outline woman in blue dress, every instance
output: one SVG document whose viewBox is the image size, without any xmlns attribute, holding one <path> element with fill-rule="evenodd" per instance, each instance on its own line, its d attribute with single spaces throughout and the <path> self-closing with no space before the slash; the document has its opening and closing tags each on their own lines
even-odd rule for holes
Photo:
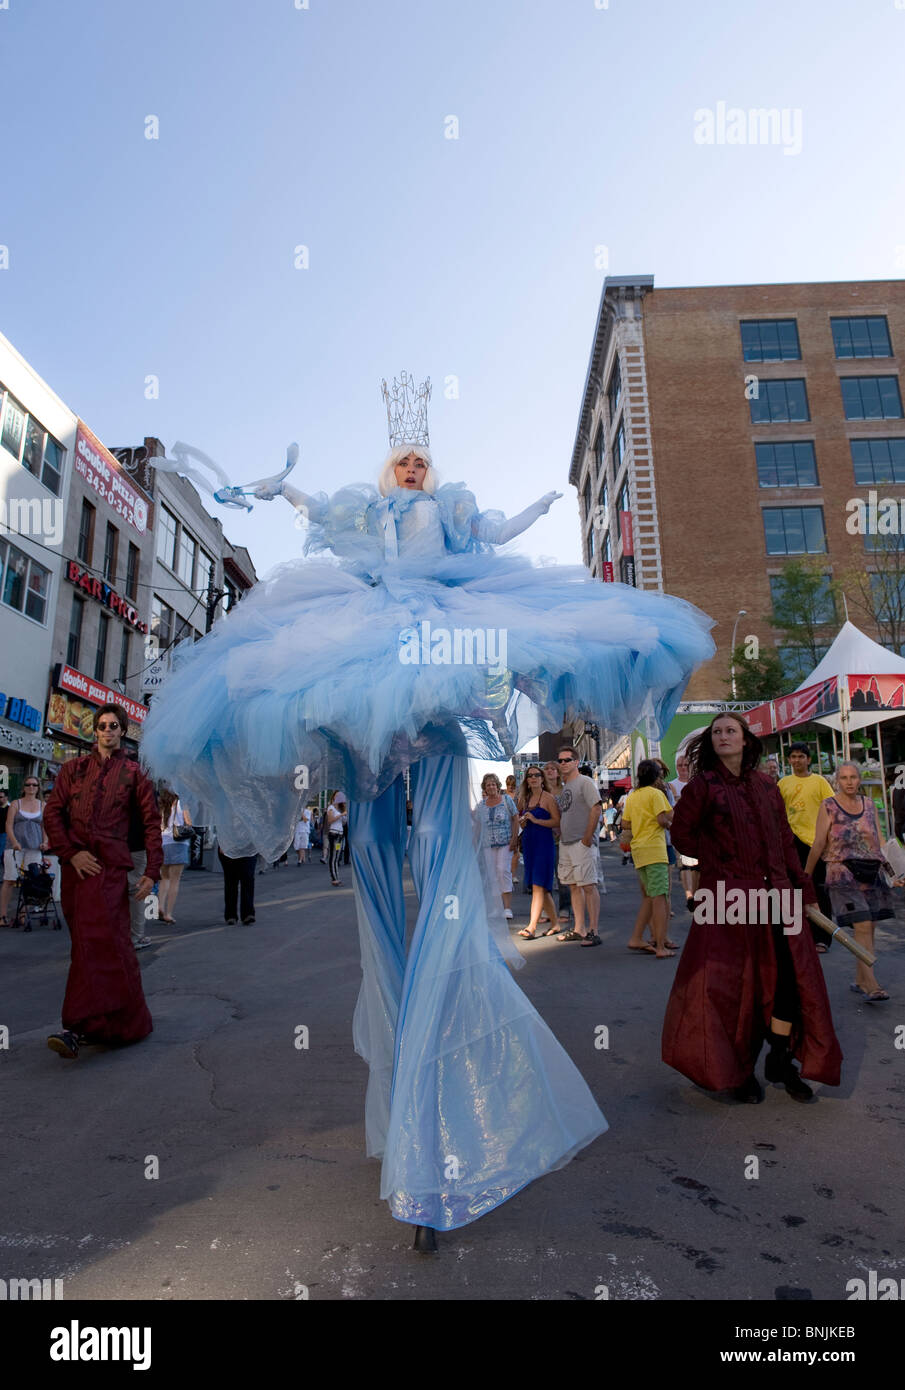
<svg viewBox="0 0 905 1390">
<path fill-rule="evenodd" d="M 525 887 L 531 889 L 532 895 L 529 924 L 517 934 L 527 940 L 535 939 L 540 917 L 545 911 L 550 922 L 556 924 L 556 909 L 552 897 L 556 852 L 554 834 L 560 824 L 560 813 L 557 801 L 545 788 L 542 768 L 537 765 L 531 765 L 526 769 L 518 800 Z"/>
<path fill-rule="evenodd" d="M 549 510 L 554 492 L 509 521 L 500 513 L 481 513 L 464 484 L 438 485 L 425 435 L 403 429 L 394 436 L 377 486 L 345 486 L 331 497 L 307 495 L 286 484 L 256 490 L 264 500 L 281 493 L 308 521 L 307 559 L 282 564 L 186 655 L 155 700 L 143 735 L 143 753 L 151 769 L 205 808 L 227 854 L 278 858 L 290 843 L 299 808 L 329 769 L 351 796 L 349 821 L 363 976 L 353 1027 L 355 1047 L 371 1068 L 366 1101 L 367 1152 L 382 1159 L 381 1192 L 395 1218 L 416 1226 L 416 1249 L 435 1249 L 434 1231 L 457 1228 L 487 1213 L 535 1178 L 560 1167 L 608 1127 L 584 1080 L 512 978 L 504 958 L 518 958 L 501 918 L 498 944 L 470 831 L 468 755 L 499 760 L 563 719 L 583 716 L 628 729 L 645 713 L 666 724 L 694 667 L 714 652 L 706 616 L 682 601 L 593 580 L 583 568 L 536 567 L 523 557 L 493 553 Z M 411 773 L 413 821 L 407 853 L 421 908 L 407 951 L 402 872 L 406 843 L 405 769 Z"/>
</svg>

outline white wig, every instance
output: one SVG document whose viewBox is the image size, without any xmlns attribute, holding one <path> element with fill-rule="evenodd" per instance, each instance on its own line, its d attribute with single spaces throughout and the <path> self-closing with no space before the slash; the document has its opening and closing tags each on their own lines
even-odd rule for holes
<svg viewBox="0 0 905 1390">
<path fill-rule="evenodd" d="M 378 481 L 378 490 L 382 496 L 388 496 L 390 492 L 398 486 L 394 471 L 397 464 L 412 454 L 423 460 L 427 465 L 423 487 L 425 493 L 432 494 L 436 491 L 439 479 L 433 465 L 429 447 L 418 445 L 402 445 L 391 449 L 385 459 Z"/>
</svg>

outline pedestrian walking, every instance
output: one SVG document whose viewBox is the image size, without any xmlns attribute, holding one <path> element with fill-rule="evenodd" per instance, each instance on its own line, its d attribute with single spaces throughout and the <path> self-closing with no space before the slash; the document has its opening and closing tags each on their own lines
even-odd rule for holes
<svg viewBox="0 0 905 1390">
<path fill-rule="evenodd" d="M 347 820 L 347 811 L 345 798 L 341 792 L 337 792 L 326 811 L 326 825 L 328 848 L 328 864 L 332 886 L 342 886 L 338 874 L 338 869 L 343 847 L 343 841 Z"/>
<path fill-rule="evenodd" d="M 570 886 L 575 928 L 557 935 L 560 942 L 579 942 L 582 946 L 593 947 L 601 944 L 597 930 L 600 901 L 597 865 L 594 858 L 593 844 L 600 818 L 600 795 L 594 779 L 579 774 L 577 754 L 572 746 L 562 746 L 558 752 L 557 761 L 564 785 L 557 798 L 560 811 L 560 847 L 558 872 L 560 881 Z"/>
<path fill-rule="evenodd" d="M 506 919 L 512 920 L 511 898 L 513 887 L 511 871 L 511 857 L 517 846 L 519 825 L 516 803 L 508 793 L 503 793 L 500 779 L 494 774 L 488 772 L 481 781 L 482 800 L 473 813 L 481 832 L 481 847 L 491 882 L 496 884 L 501 895 Z"/>
<path fill-rule="evenodd" d="M 799 904 L 815 901 L 816 894 L 799 861 L 779 790 L 757 770 L 763 746 L 738 713 L 716 715 L 710 726 L 690 741 L 687 750 L 692 777 L 677 803 L 670 829 L 679 851 L 700 859 L 699 899 L 668 1002 L 662 1038 L 662 1060 L 707 1090 L 732 1089 L 738 1101 L 758 1104 L 765 1097 L 754 1071 L 765 1037 L 771 1047 L 764 1066 L 767 1081 L 782 1082 L 791 1098 L 805 1102 L 813 1096 L 803 1077 L 838 1086 L 842 1056 L 834 1030 L 823 974 L 811 934 L 800 929 L 800 908 L 784 926 L 767 891 L 774 888 Z"/>
<path fill-rule="evenodd" d="M 796 849 L 802 868 L 807 863 L 815 834 L 818 810 L 822 801 L 833 796 L 833 788 L 821 774 L 811 774 L 809 767 L 810 753 L 807 743 L 798 742 L 790 745 L 788 758 L 793 773 L 780 779 L 777 785 L 784 802 Z M 824 889 L 826 867 L 821 859 L 817 858 L 813 881 L 821 911 L 827 916 L 831 915 L 831 903 Z M 810 930 L 820 954 L 829 950 L 831 939 L 824 929 L 809 921 Z"/>
<path fill-rule="evenodd" d="M 226 855 L 218 845 L 218 856 L 222 867 L 224 884 L 224 920 L 229 925 L 236 925 L 240 913 L 243 926 L 255 923 L 255 907 L 254 896 L 257 855 L 235 857 Z"/>
<path fill-rule="evenodd" d="M 191 830 L 191 819 L 175 792 L 165 789 L 160 796 L 163 856 L 159 893 L 159 920 L 169 925 L 175 924 L 173 912 L 178 894 L 183 869 L 190 862 Z"/>
<path fill-rule="evenodd" d="M 72 941 L 72 955 L 62 1013 L 63 1032 L 49 1036 L 47 1045 L 65 1059 L 75 1059 L 83 1043 L 127 1043 L 139 1041 L 152 1031 L 152 1021 L 142 991 L 140 969 L 131 943 L 128 880 L 133 858 L 129 846 L 130 816 L 140 818 L 144 831 L 148 866 L 135 891 L 143 900 L 160 874 L 163 858 L 159 812 L 152 785 L 140 766 L 119 747 L 129 719 L 122 707 L 107 704 L 94 712 L 96 744 L 92 754 L 63 764 L 43 815 L 50 845 L 61 861 L 62 905 Z"/>
<path fill-rule="evenodd" d="M 21 869 L 27 869 L 29 865 L 42 863 L 44 855 L 49 848 L 43 823 L 44 807 L 39 794 L 38 777 L 30 776 L 24 780 L 22 796 L 7 806 L 5 822 L 6 844 L 3 857 L 3 882 L 0 891 L 0 927 L 9 926 L 8 915 L 10 897 L 19 880 Z M 18 926 L 18 921 L 14 920 L 12 926 Z"/>
<path fill-rule="evenodd" d="M 629 950 L 651 953 L 660 959 L 675 956 L 675 950 L 667 942 L 668 908 L 668 865 L 666 841 L 666 829 L 672 821 L 673 810 L 662 788 L 662 773 L 657 761 L 646 758 L 639 763 L 635 778 L 635 787 L 628 795 L 623 809 L 621 843 L 624 851 L 628 847 L 639 879 L 642 901 L 628 944 Z M 650 947 L 643 939 L 643 930 L 649 923 L 654 944 Z"/>
<path fill-rule="evenodd" d="M 555 861 L 554 833 L 560 825 L 560 812 L 555 798 L 545 790 L 542 768 L 532 764 L 526 770 L 517 801 L 524 867 L 524 884 L 532 893 L 528 926 L 520 931 L 519 935 L 528 940 L 535 938 L 542 913 L 546 907 L 548 921 L 552 924 L 544 935 L 550 935 L 556 932 L 556 910 L 551 896 Z"/>
<path fill-rule="evenodd" d="M 558 831 L 553 833 L 556 847 L 555 879 L 557 887 L 558 917 L 552 920 L 562 924 L 571 922 L 571 888 L 559 880 L 559 850 L 560 840 Z M 563 783 L 558 764 L 553 760 L 543 765 L 543 773 L 545 790 L 557 799 L 563 788 Z M 542 915 L 541 922 L 546 921 Z"/>
<path fill-rule="evenodd" d="M 293 847 L 297 854 L 297 864 L 300 865 L 306 862 L 310 840 L 311 822 L 311 809 L 307 807 L 300 812 L 293 839 Z"/>
<path fill-rule="evenodd" d="M 856 763 L 847 760 L 837 766 L 835 795 L 821 802 L 818 810 L 814 837 L 805 870 L 810 874 L 820 859 L 825 863 L 826 881 L 833 919 L 839 927 L 851 926 L 856 940 L 874 955 L 874 923 L 895 918 L 893 897 L 882 877 L 885 864 L 875 806 L 863 792 L 860 769 Z M 856 978 L 850 988 L 871 1003 L 886 1001 L 891 997 L 879 984 L 873 968 L 856 959 Z M 902 886 L 904 879 L 893 879 L 894 886 Z"/>
<path fill-rule="evenodd" d="M 677 851 L 680 882 L 685 894 L 687 909 L 693 913 L 695 906 L 695 895 L 698 885 L 698 861 L 691 856 L 683 855 Z M 690 774 L 688 759 L 684 751 L 676 755 L 676 777 L 670 783 L 676 803 L 689 780 Z"/>
</svg>

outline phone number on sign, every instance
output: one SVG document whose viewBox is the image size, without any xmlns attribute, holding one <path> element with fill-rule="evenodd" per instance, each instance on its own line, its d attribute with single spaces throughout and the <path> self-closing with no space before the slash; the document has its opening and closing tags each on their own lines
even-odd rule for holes
<svg viewBox="0 0 905 1390">
<path fill-rule="evenodd" d="M 137 528 L 133 507 L 116 494 L 113 488 L 108 488 L 104 479 L 89 466 L 85 465 L 79 469 L 85 478 L 87 483 L 103 498 L 128 522 Z M 77 464 L 83 462 L 77 459 Z"/>
</svg>

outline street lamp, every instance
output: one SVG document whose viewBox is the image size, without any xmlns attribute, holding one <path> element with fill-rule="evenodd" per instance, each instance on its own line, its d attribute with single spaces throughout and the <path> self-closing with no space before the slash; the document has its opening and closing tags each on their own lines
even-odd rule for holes
<svg viewBox="0 0 905 1390">
<path fill-rule="evenodd" d="M 731 668 L 731 687 L 733 700 L 737 699 L 734 658 L 735 646 L 735 641 L 739 619 L 747 614 L 747 610 L 739 610 L 736 617 L 732 633 L 730 652 Z"/>
</svg>

